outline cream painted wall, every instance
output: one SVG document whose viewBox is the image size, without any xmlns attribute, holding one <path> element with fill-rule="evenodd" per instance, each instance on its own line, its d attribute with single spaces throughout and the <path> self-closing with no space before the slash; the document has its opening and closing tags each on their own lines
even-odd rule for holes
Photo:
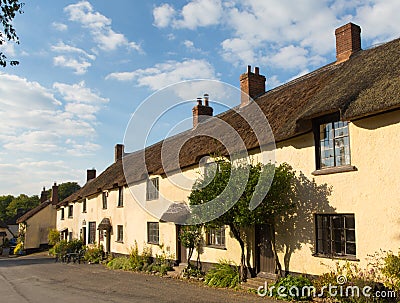
<svg viewBox="0 0 400 303">
<path fill-rule="evenodd" d="M 48 244 L 48 230 L 56 228 L 56 211 L 55 207 L 51 204 L 46 207 L 27 220 L 26 223 L 25 240 L 24 245 L 25 249 L 39 248 L 41 244 Z M 20 228 L 24 228 L 22 224 L 20 224 Z"/>
</svg>

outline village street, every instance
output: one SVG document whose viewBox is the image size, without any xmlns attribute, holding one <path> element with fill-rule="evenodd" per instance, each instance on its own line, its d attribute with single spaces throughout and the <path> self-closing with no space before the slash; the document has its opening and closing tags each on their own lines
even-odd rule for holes
<svg viewBox="0 0 400 303">
<path fill-rule="evenodd" d="M 44 254 L 38 254 L 16 258 L 0 258 L 0 303 L 42 303 L 113 302 L 117 303 L 132 302 L 138 303 L 165 302 L 269 302 L 266 298 L 262 299 L 253 294 L 210 288 L 197 283 L 190 283 L 180 280 L 130 272 L 116 271 L 109 270 L 100 265 L 76 264 L 66 264 L 58 263 Z"/>
</svg>

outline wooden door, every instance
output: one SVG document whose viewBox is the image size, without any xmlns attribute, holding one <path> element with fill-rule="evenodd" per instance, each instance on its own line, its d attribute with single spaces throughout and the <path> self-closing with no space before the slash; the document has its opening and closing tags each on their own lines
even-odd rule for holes
<svg viewBox="0 0 400 303">
<path fill-rule="evenodd" d="M 183 246 L 180 240 L 179 235 L 182 227 L 180 226 L 182 225 L 176 225 L 176 234 L 177 252 L 177 259 L 178 263 L 187 263 L 187 248 Z"/>
<path fill-rule="evenodd" d="M 275 269 L 276 269 L 274 256 L 272 248 L 271 237 L 271 226 L 266 224 L 261 225 L 257 225 L 256 228 L 256 268 L 258 273 L 262 275 L 265 274 L 275 274 Z"/>
</svg>

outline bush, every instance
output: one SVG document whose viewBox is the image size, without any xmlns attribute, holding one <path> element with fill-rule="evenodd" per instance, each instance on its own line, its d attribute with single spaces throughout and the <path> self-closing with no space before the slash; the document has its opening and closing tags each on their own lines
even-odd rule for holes
<svg viewBox="0 0 400 303">
<path fill-rule="evenodd" d="M 56 229 L 49 229 L 48 235 L 48 239 L 49 245 L 54 245 L 60 242 L 60 232 Z"/>
<path fill-rule="evenodd" d="M 188 265 L 182 272 L 182 276 L 188 278 L 200 278 L 204 277 L 204 273 L 197 267 L 189 264 Z"/>
<path fill-rule="evenodd" d="M 384 255 L 383 260 L 382 274 L 387 278 L 385 285 L 396 290 L 398 292 L 400 292 L 400 256 L 396 255 L 391 252 L 387 252 L 385 257 Z"/>
<path fill-rule="evenodd" d="M 125 271 L 130 270 L 134 270 L 134 269 L 130 260 L 131 259 L 129 259 L 125 257 L 118 257 L 113 259 L 107 263 L 107 267 L 110 269 L 125 270 Z"/>
<path fill-rule="evenodd" d="M 280 279 L 276 283 L 271 286 L 273 296 L 279 299 L 282 299 L 290 301 L 293 300 L 307 300 L 311 299 L 313 294 L 308 292 L 306 287 L 313 286 L 312 282 L 306 277 L 302 276 L 293 276 L 289 275 L 285 277 Z"/>
<path fill-rule="evenodd" d="M 57 243 L 51 248 L 49 250 L 49 254 L 55 256 L 59 255 L 63 255 L 67 253 L 68 242 L 66 240 L 62 240 Z"/>
<path fill-rule="evenodd" d="M 97 264 L 101 262 L 104 256 L 103 246 L 101 244 L 99 247 L 89 248 L 86 251 L 84 256 L 84 260 L 90 263 Z"/>
<path fill-rule="evenodd" d="M 226 260 L 221 260 L 218 264 L 214 265 L 214 267 L 207 272 L 204 283 L 209 286 L 219 287 L 236 288 L 239 284 L 239 274 L 238 267 L 233 263 Z"/>
</svg>

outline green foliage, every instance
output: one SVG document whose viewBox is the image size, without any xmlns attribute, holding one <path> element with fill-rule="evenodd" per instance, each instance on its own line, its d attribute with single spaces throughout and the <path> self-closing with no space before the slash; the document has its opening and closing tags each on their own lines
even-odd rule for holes
<svg viewBox="0 0 400 303">
<path fill-rule="evenodd" d="M 60 240 L 60 232 L 56 229 L 49 229 L 48 236 L 49 245 L 53 245 L 57 244 Z"/>
<path fill-rule="evenodd" d="M 209 286 L 227 288 L 236 288 L 239 284 L 239 272 L 237 266 L 231 262 L 225 260 L 221 260 L 218 264 L 214 265 L 207 273 L 205 277 L 204 283 Z"/>
<path fill-rule="evenodd" d="M 382 276 L 379 268 L 374 266 L 370 268 L 361 269 L 356 263 L 346 262 L 341 265 L 338 261 L 334 268 L 320 276 L 313 282 L 316 289 L 317 293 L 321 293 L 323 287 L 332 286 L 344 289 L 342 296 L 335 296 L 334 298 L 335 302 L 365 303 L 370 302 L 387 302 L 394 298 L 385 299 L 372 297 L 375 290 L 384 291 L 390 291 L 382 284 Z M 371 297 L 366 297 L 363 295 L 357 296 L 353 296 L 351 291 L 348 291 L 348 295 L 346 295 L 346 287 L 357 287 L 361 293 L 364 287 L 372 288 Z M 345 278 L 343 283 L 338 283 L 342 281 L 337 277 Z M 324 295 L 328 296 L 330 292 L 324 291 Z"/>
<path fill-rule="evenodd" d="M 382 274 L 387 278 L 386 285 L 394 289 L 398 292 L 400 292 L 400 256 L 396 255 L 392 252 L 387 252 L 383 259 L 383 261 Z"/>
<path fill-rule="evenodd" d="M 275 284 L 271 286 L 273 296 L 279 299 L 282 299 L 290 301 L 293 300 L 309 300 L 312 298 L 312 294 L 302 290 L 306 287 L 313 286 L 312 282 L 306 277 L 302 276 L 293 276 L 289 275 L 284 278 L 279 279 Z M 279 295 L 278 293 L 279 290 Z"/>
<path fill-rule="evenodd" d="M 126 271 L 131 270 L 135 270 L 135 268 L 133 268 L 132 264 L 129 258 L 123 257 L 118 257 L 113 259 L 107 263 L 107 267 L 110 269 L 119 270 L 124 270 Z"/>
<path fill-rule="evenodd" d="M 0 220 L 5 221 L 7 221 L 9 218 L 6 213 L 8 205 L 9 205 L 14 198 L 12 195 L 8 195 L 6 196 L 0 196 Z"/>
<path fill-rule="evenodd" d="M 276 167 L 271 164 L 238 164 L 233 165 L 227 161 L 219 162 L 219 168 L 214 175 L 206 175 L 196 180 L 191 193 L 189 196 L 190 205 L 198 205 L 203 204 L 215 199 L 217 201 L 215 210 L 210 205 L 206 212 L 197 213 L 194 208 L 193 215 L 199 218 L 207 217 L 218 214 L 221 208 L 227 209 L 226 212 L 210 222 L 205 226 L 214 227 L 228 225 L 235 239 L 239 242 L 241 249 L 241 269 L 242 274 L 241 278 L 245 280 L 245 257 L 244 253 L 245 245 L 245 240 L 241 231 L 245 228 L 258 224 L 270 224 L 274 229 L 275 219 L 294 209 L 295 205 L 293 201 L 294 189 L 293 181 L 295 176 L 295 173 L 290 165 L 284 163 Z M 227 186 L 230 181 L 239 186 L 231 186 L 226 190 Z M 255 205 L 253 199 L 260 202 L 257 207 L 253 209 Z M 244 185 L 244 192 L 240 193 L 238 189 Z"/>
<path fill-rule="evenodd" d="M 193 254 L 194 249 L 196 248 L 199 250 L 203 237 L 202 232 L 202 226 L 200 225 L 188 225 L 186 226 L 182 226 L 180 231 L 179 238 L 183 246 L 189 249 L 187 263 L 188 261 L 188 266 L 190 265 L 190 261 Z"/>
<path fill-rule="evenodd" d="M 23 13 L 22 8 L 24 4 L 18 0 L 2 0 L 0 3 L 0 18 L 3 29 L 4 30 L 0 30 L 0 45 L 3 45 L 5 41 L 13 41 L 19 44 L 19 40 L 15 30 L 12 24 L 12 22 L 15 17 L 17 13 L 21 14 Z M 7 57 L 0 51 L 0 66 L 6 67 L 7 63 Z M 19 62 L 12 59 L 9 63 L 11 66 L 20 64 Z"/>
<path fill-rule="evenodd" d="M 81 186 L 76 182 L 66 182 L 58 185 L 58 189 L 59 201 L 61 201 L 63 200 L 81 188 Z M 52 193 L 52 189 L 49 189 L 47 195 L 49 197 L 51 197 Z"/>
<path fill-rule="evenodd" d="M 204 276 L 204 272 L 201 271 L 198 267 L 188 264 L 188 265 L 182 272 L 182 276 L 188 278 L 201 278 Z"/>
<path fill-rule="evenodd" d="M 96 264 L 100 263 L 103 259 L 104 255 L 104 250 L 103 245 L 101 245 L 98 247 L 88 248 L 85 253 L 84 258 L 84 260 L 88 262 L 89 263 Z"/>
<path fill-rule="evenodd" d="M 8 218 L 12 218 L 16 216 L 19 209 L 25 212 L 39 205 L 40 201 L 39 202 L 39 197 L 36 195 L 30 197 L 24 194 L 21 194 L 17 197 L 12 199 L 12 200 L 6 209 L 6 214 Z"/>
<path fill-rule="evenodd" d="M 62 255 L 67 253 L 68 242 L 66 240 L 62 240 L 58 242 L 57 242 L 53 247 L 49 249 L 49 254 L 54 256 L 58 255 Z"/>
</svg>

